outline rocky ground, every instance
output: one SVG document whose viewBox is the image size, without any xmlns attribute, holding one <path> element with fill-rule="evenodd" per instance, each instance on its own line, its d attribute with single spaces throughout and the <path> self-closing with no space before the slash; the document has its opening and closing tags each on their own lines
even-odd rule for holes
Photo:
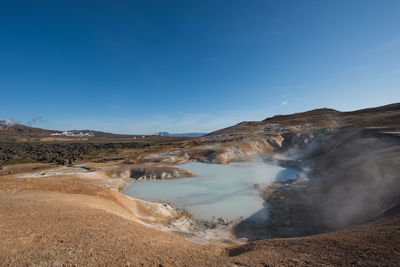
<svg viewBox="0 0 400 267">
<path fill-rule="evenodd" d="M 135 142 L 120 142 L 104 143 L 82 142 L 49 143 L 37 142 L 0 142 L 0 161 L 2 161 L 4 166 L 9 162 L 11 163 L 26 160 L 34 162 L 42 162 L 62 164 L 67 165 L 77 161 L 85 159 L 85 157 L 95 157 L 96 155 L 113 154 L 122 149 L 143 148 L 149 146 L 148 144 Z"/>
</svg>

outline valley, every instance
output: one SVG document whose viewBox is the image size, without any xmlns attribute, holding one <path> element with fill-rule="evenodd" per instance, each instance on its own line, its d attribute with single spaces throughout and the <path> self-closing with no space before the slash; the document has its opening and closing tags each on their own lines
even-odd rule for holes
<svg viewBox="0 0 400 267">
<path fill-rule="evenodd" d="M 21 265 L 26 263 L 54 265 L 61 263 L 85 265 L 101 262 L 107 265 L 203 265 L 254 266 L 277 265 L 394 265 L 399 261 L 400 215 L 400 103 L 350 112 L 341 112 L 329 109 L 319 109 L 297 114 L 276 116 L 262 121 L 245 122 L 195 138 L 155 136 L 124 136 L 112 135 L 74 136 L 51 135 L 51 131 L 30 129 L 19 126 L 1 128 L 0 153 L 2 163 L 0 173 L 0 235 L 4 237 L 0 247 L 1 261 L 11 265 Z"/>
</svg>

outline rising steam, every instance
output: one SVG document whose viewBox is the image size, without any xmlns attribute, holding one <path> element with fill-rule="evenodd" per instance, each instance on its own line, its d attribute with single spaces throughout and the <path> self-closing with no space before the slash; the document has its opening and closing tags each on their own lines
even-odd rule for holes
<svg viewBox="0 0 400 267">
<path fill-rule="evenodd" d="M 15 125 L 17 123 L 15 119 L 10 119 L 4 118 L 3 122 L 3 126 L 4 125 L 7 127 L 11 127 Z"/>
</svg>

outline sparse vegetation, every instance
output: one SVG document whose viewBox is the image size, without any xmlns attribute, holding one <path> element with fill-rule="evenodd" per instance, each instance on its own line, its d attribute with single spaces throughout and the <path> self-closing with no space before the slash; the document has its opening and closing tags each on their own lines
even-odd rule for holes
<svg viewBox="0 0 400 267">
<path fill-rule="evenodd" d="M 30 158 L 20 158 L 22 159 L 17 159 L 5 161 L 1 164 L 5 165 L 3 166 L 16 164 L 31 163 L 37 163 L 39 162 L 35 160 Z"/>
<path fill-rule="evenodd" d="M 146 147 L 150 145 L 145 143 L 129 142 L 91 143 L 54 143 L 32 142 L 2 142 L 0 146 L 0 160 L 5 164 L 28 163 L 35 162 L 54 163 L 63 164 L 66 160 L 74 162 L 82 160 L 87 160 L 116 154 L 119 150 L 128 148 L 133 149 Z"/>
</svg>

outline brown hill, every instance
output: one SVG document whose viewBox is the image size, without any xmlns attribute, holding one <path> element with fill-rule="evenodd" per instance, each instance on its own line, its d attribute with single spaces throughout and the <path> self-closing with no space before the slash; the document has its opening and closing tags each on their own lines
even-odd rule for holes
<svg viewBox="0 0 400 267">
<path fill-rule="evenodd" d="M 347 112 L 343 112 L 328 108 L 324 108 L 298 113 L 287 115 L 278 115 L 259 121 L 245 121 L 233 126 L 218 130 L 208 134 L 207 136 L 212 136 L 226 134 L 234 134 L 249 133 L 254 134 L 257 130 L 261 130 L 272 125 L 283 130 L 282 127 L 294 127 L 298 126 L 310 129 L 348 127 L 358 128 L 371 127 L 389 127 L 400 128 L 400 102 L 388 105 Z"/>
</svg>

